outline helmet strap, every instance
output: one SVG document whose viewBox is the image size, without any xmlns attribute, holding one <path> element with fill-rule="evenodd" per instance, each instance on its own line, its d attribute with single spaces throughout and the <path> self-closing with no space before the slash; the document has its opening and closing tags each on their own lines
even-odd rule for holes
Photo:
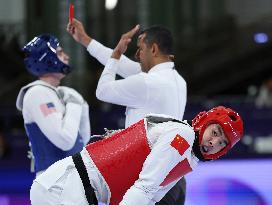
<svg viewBox="0 0 272 205">
<path fill-rule="evenodd" d="M 203 162 L 207 161 L 211 161 L 211 159 L 205 159 L 201 152 L 199 142 L 199 132 L 197 131 L 195 131 L 195 135 L 196 137 L 194 141 L 192 149 L 194 154 L 199 160 Z"/>
</svg>

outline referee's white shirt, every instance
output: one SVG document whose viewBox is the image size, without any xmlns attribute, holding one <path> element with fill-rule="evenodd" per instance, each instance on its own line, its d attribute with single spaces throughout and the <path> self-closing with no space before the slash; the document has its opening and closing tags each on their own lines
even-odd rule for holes
<svg viewBox="0 0 272 205">
<path fill-rule="evenodd" d="M 112 49 L 108 48 L 93 39 L 88 46 L 87 49 L 89 53 L 105 66 L 98 83 L 96 94 L 98 99 L 110 103 L 126 106 L 126 117 L 125 128 L 138 121 L 146 115 L 150 113 L 164 114 L 172 116 L 177 119 L 182 120 L 184 113 L 187 97 L 187 88 L 186 83 L 182 76 L 178 74 L 174 67 L 174 63 L 171 61 L 155 65 L 148 73 L 141 72 L 141 68 L 139 63 L 131 60 L 124 55 L 118 60 L 109 57 L 112 55 Z M 125 79 L 119 80 L 115 80 L 116 74 L 121 76 Z"/>
</svg>

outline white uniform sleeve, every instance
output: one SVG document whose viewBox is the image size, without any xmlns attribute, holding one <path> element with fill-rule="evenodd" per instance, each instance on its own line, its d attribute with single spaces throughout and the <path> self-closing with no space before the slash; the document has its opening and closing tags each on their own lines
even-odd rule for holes
<svg viewBox="0 0 272 205">
<path fill-rule="evenodd" d="M 42 86 L 35 86 L 28 90 L 24 98 L 23 105 L 23 113 L 24 117 L 28 118 L 31 122 L 35 122 L 47 138 L 55 145 L 59 148 L 65 151 L 70 150 L 74 145 L 79 131 L 79 127 L 82 109 L 82 105 L 71 103 L 67 103 L 64 114 L 61 110 L 61 103 L 56 93 L 52 90 Z M 47 115 L 45 115 L 40 106 L 48 103 L 53 103 L 55 107 L 55 111 Z"/>
<path fill-rule="evenodd" d="M 110 58 L 105 67 L 102 73 L 97 86 L 96 95 L 98 99 L 107 102 L 115 104 L 138 108 L 143 106 L 146 104 L 148 97 L 148 88 L 145 80 L 144 73 L 133 75 L 121 80 L 115 80 L 116 72 L 119 62 L 118 60 Z"/>
<path fill-rule="evenodd" d="M 176 135 L 180 133 L 180 130 L 176 128 L 166 134 L 162 135 L 154 145 L 154 146 L 144 163 L 143 168 L 139 176 L 139 178 L 130 189 L 126 192 L 120 205 L 149 205 L 157 203 L 154 199 L 155 195 L 159 199 L 163 197 L 167 190 L 161 192 L 161 196 L 158 196 L 159 191 L 164 187 L 159 186 L 164 180 L 171 170 L 180 162 L 185 158 L 185 154 L 181 155 L 175 148 L 171 146 L 171 142 L 175 139 Z M 170 184 L 174 187 L 174 182 Z M 167 189 L 172 187 L 170 185 Z"/>
<path fill-rule="evenodd" d="M 89 142 L 91 135 L 90 121 L 89 114 L 89 107 L 87 103 L 88 102 L 84 102 L 84 104 L 82 106 L 82 113 L 81 117 L 80 122 L 79 132 L 82 138 L 85 145 Z"/>
<path fill-rule="evenodd" d="M 159 189 L 153 198 L 148 205 L 153 205 L 155 203 L 160 201 L 168 192 L 181 178 L 180 178 L 176 180 L 163 187 L 160 188 L 162 189 Z"/>
<path fill-rule="evenodd" d="M 87 49 L 90 55 L 97 59 L 101 64 L 106 65 L 107 62 L 110 58 L 113 50 L 105 46 L 93 39 L 88 46 Z M 122 55 L 120 61 L 120 63 L 117 70 L 117 74 L 125 78 L 131 75 L 133 75 L 141 72 L 141 69 L 140 64 L 127 58 L 126 56 Z"/>
<path fill-rule="evenodd" d="M 89 109 L 88 103 L 85 101 L 84 100 L 81 94 L 74 89 L 69 87 L 63 86 L 58 86 L 57 91 L 62 90 L 63 90 L 64 93 L 71 94 L 79 100 L 84 102 L 82 105 L 82 113 L 81 117 L 80 122 L 79 132 L 85 145 L 89 142 L 91 134 L 90 126 Z"/>
</svg>

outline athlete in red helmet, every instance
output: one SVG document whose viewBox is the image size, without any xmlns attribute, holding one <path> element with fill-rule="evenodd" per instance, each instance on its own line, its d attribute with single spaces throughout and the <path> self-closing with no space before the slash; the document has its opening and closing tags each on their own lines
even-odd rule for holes
<svg viewBox="0 0 272 205">
<path fill-rule="evenodd" d="M 143 119 L 127 128 L 111 135 L 100 141 L 88 145 L 79 153 L 72 157 L 68 157 L 55 163 L 34 180 L 30 193 L 31 201 L 33 205 L 58 204 L 96 204 L 100 201 L 112 205 L 151 205 L 157 202 L 185 175 L 195 169 L 199 161 L 215 160 L 225 154 L 240 140 L 243 135 L 243 122 L 238 113 L 229 108 L 219 106 L 208 111 L 199 113 L 191 122 L 187 121 L 179 121 L 167 116 L 161 115 L 149 115 Z"/>
<path fill-rule="evenodd" d="M 194 129 L 198 134 L 198 144 L 203 155 L 204 159 L 216 159 L 227 153 L 241 138 L 243 135 L 243 123 L 242 119 L 239 114 L 232 110 L 233 109 L 222 107 L 224 106 L 220 106 L 212 109 L 207 112 L 202 112 L 197 115 L 192 121 L 192 125 Z M 222 146 L 218 146 L 219 151 L 214 148 L 214 139 L 216 139 L 217 133 L 209 133 L 210 129 L 205 128 L 213 127 L 218 128 L 219 132 L 221 136 L 225 136 L 226 140 L 218 143 Z M 210 140 L 209 141 L 209 137 L 213 137 L 213 140 Z M 212 136 L 216 135 L 215 138 Z"/>
</svg>

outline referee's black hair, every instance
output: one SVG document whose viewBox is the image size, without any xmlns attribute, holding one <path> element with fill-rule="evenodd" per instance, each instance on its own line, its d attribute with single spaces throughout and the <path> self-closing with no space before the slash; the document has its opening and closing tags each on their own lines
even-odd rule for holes
<svg viewBox="0 0 272 205">
<path fill-rule="evenodd" d="M 173 38 L 171 33 L 170 30 L 160 25 L 155 25 L 143 30 L 142 30 L 140 34 L 145 34 L 144 42 L 149 46 L 152 46 L 152 44 L 156 43 L 161 53 L 167 55 L 172 55 L 173 53 Z"/>
</svg>

